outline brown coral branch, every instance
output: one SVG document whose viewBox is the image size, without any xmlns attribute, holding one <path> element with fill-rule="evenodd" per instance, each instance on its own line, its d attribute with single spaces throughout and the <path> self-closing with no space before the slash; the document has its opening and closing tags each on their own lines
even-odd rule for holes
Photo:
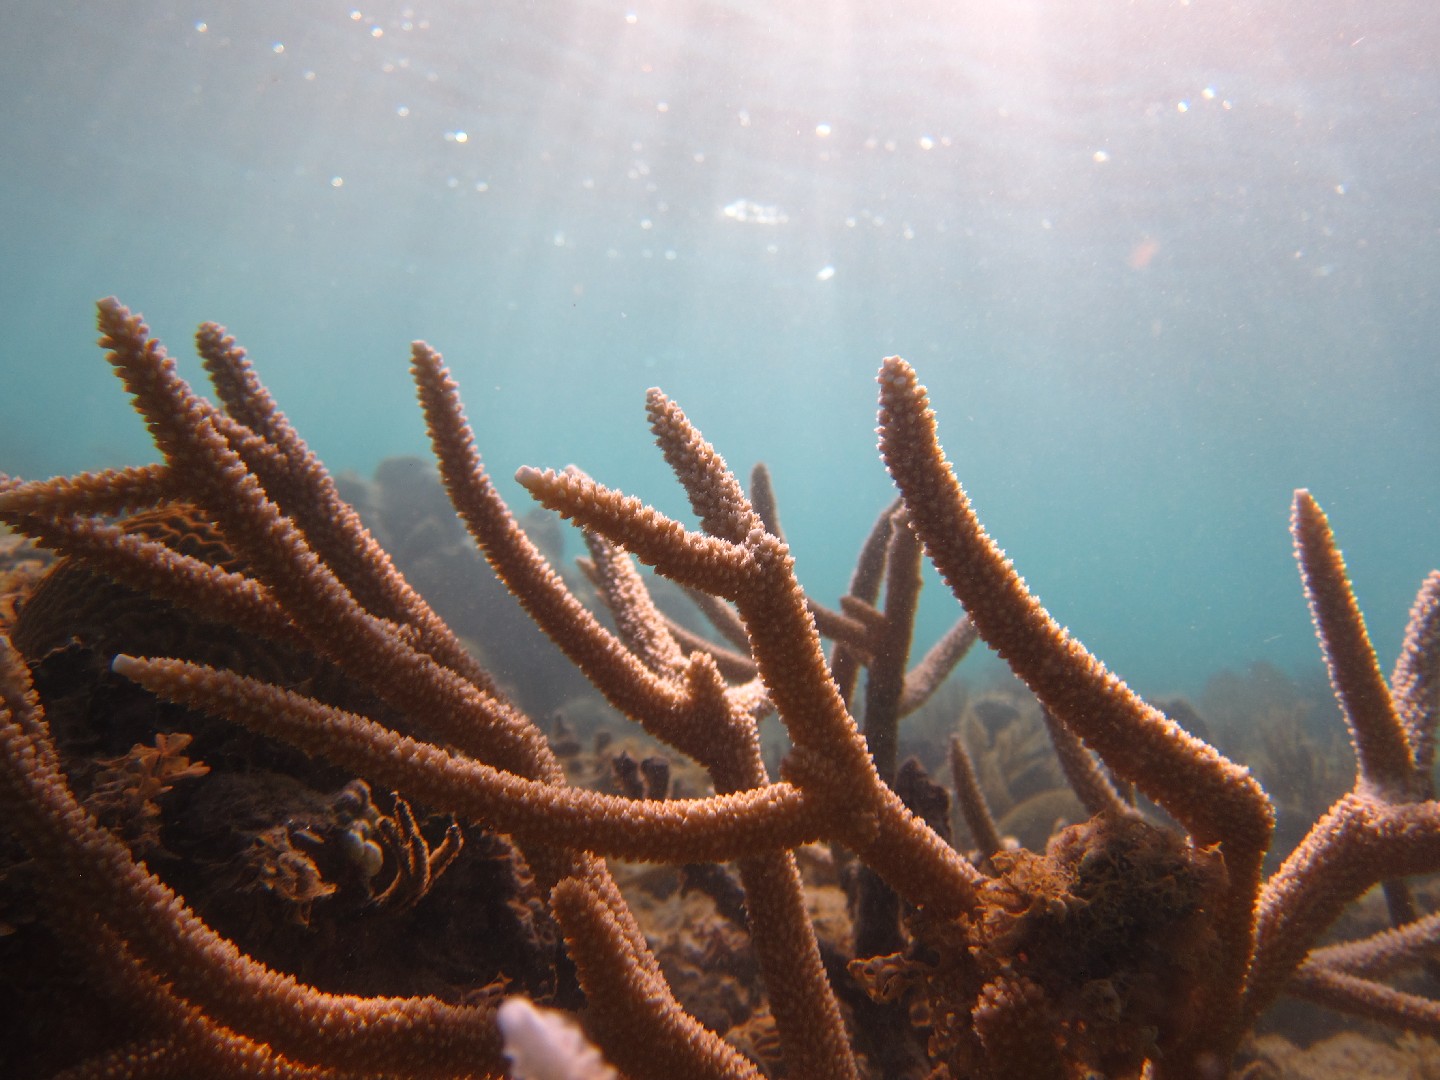
<svg viewBox="0 0 1440 1080">
<path fill-rule="evenodd" d="M 736 648 L 745 650 L 748 655 L 749 643 L 743 624 L 730 605 L 716 597 L 702 591 L 687 588 L 685 592 L 701 613 L 722 638 Z"/>
<path fill-rule="evenodd" d="M 688 1016 L 675 1000 L 643 945 L 617 916 L 618 894 L 595 880 L 571 876 L 557 883 L 551 894 L 551 907 L 564 930 L 567 950 L 576 965 L 595 1022 L 611 1035 L 605 1045 L 607 1058 L 635 1080 L 669 1080 L 677 1076 L 701 1080 L 760 1080 L 754 1065 Z"/>
<path fill-rule="evenodd" d="M 424 717 L 452 741 L 501 764 L 526 772 L 558 778 L 562 772 L 539 732 L 507 704 L 415 648 L 393 631 L 393 624 L 365 611 L 311 548 L 297 525 L 274 503 L 218 431 L 212 419 L 213 409 L 192 393 L 159 343 L 149 339 L 144 322 L 110 297 L 98 305 L 101 341 L 179 482 L 218 522 L 228 542 L 267 586 L 318 651 L 371 685 L 405 714 Z"/>
<path fill-rule="evenodd" d="M 797 787 L 784 783 L 771 784 L 762 789 L 694 800 L 634 800 L 525 778 L 394 732 L 375 722 L 254 679 L 180 661 L 119 656 L 114 669 L 165 699 L 215 713 L 327 759 L 383 784 L 409 793 L 415 798 L 543 846 L 584 849 L 615 857 L 657 862 L 728 861 L 756 849 L 790 847 L 809 842 L 821 834 L 820 812 Z"/>
<path fill-rule="evenodd" d="M 65 476 L 27 483 L 13 480 L 4 487 L 6 514 L 81 515 L 120 515 L 129 510 L 176 497 L 176 488 L 168 466 L 160 464 L 142 466 Z"/>
<path fill-rule="evenodd" d="M 1413 756 L 1415 770 L 1424 796 L 1433 797 L 1433 777 L 1436 726 L 1440 719 L 1440 571 L 1432 571 L 1425 579 L 1412 606 L 1401 651 L 1391 678 L 1391 692 Z"/>
<path fill-rule="evenodd" d="M 53 1080 L 106 1080 L 117 1077 L 175 1078 L 181 1080 L 197 1076 L 242 1079 L 265 1076 L 280 1080 L 361 1080 L 369 1072 L 303 1064 L 288 1060 L 271 1047 L 215 1022 L 196 1006 L 175 995 L 169 984 L 155 975 L 103 922 L 78 918 L 71 912 L 57 917 L 77 943 L 84 943 L 91 965 L 105 968 L 100 974 L 110 982 L 115 992 L 133 1007 L 143 1008 L 148 1019 L 168 1034 L 132 1041 L 58 1073 Z M 56 911 L 66 910 L 59 889 L 50 889 L 61 901 Z M 487 1070 L 486 1077 L 500 1075 Z"/>
<path fill-rule="evenodd" d="M 685 668 L 684 655 L 655 604 L 629 556 L 596 534 L 586 532 L 585 537 L 595 571 L 595 579 L 605 603 L 616 623 L 616 633 L 626 649 L 651 671 L 660 676 L 674 678 Z"/>
<path fill-rule="evenodd" d="M 757 678 L 757 671 L 753 660 L 749 655 L 719 646 L 710 640 L 667 617 L 667 625 L 672 636 L 686 653 L 705 652 L 713 658 L 721 672 L 728 680 L 747 681 Z"/>
<path fill-rule="evenodd" d="M 0 492 L 0 517 L 44 545 L 80 560 L 126 586 L 195 611 L 210 620 L 283 644 L 300 645 L 307 640 L 264 585 L 246 575 L 226 570 L 100 519 L 76 515 L 13 514 L 11 497 L 25 495 L 23 491 Z"/>
<path fill-rule="evenodd" d="M 260 477 L 268 495 L 294 519 L 310 545 L 363 607 L 380 618 L 415 627 L 421 649 L 493 696 L 496 692 L 488 673 L 472 658 L 448 627 L 397 572 L 389 556 L 367 530 L 352 507 L 341 498 L 332 477 L 276 405 L 242 350 L 220 325 L 205 322 L 195 335 L 204 366 L 233 426 L 275 455 L 262 461 L 241 455 Z"/>
<path fill-rule="evenodd" d="M 750 855 L 739 860 L 750 934 L 758 957 L 787 1062 L 796 1078 L 859 1080 L 837 1003 L 829 985 L 808 915 L 802 882 L 793 855 L 787 850 Z M 698 654 L 689 665 L 708 685 L 687 696 L 698 706 L 708 699 L 712 707 L 697 710 L 705 715 L 681 720 L 680 726 L 653 717 L 647 727 L 673 744 L 692 747 L 694 756 L 708 768 L 719 792 L 755 790 L 769 783 L 754 723 L 742 705 L 729 706 L 716 669 Z M 687 664 L 629 557 L 593 533 L 586 533 L 598 577 L 622 638 L 650 669 L 673 677 L 685 674 Z"/>
<path fill-rule="evenodd" d="M 484 472 L 455 386 L 437 353 L 417 345 L 412 352 L 412 365 L 442 475 L 454 503 L 494 567 L 531 616 L 613 703 L 661 738 L 693 756 L 712 772 L 719 792 L 752 792 L 751 798 L 763 799 L 768 788 L 755 728 L 747 712 L 730 709 L 716 669 L 703 652 L 684 659 L 628 558 L 596 538 L 589 541 L 598 579 L 616 617 L 620 638 L 611 635 L 576 601 L 517 526 Z M 741 860 L 741 871 L 751 909 L 750 925 L 778 1021 L 795 1069 L 817 1075 L 855 1076 L 837 1007 L 824 976 L 793 858 L 779 852 Z M 583 474 L 568 470 L 565 479 L 589 485 Z M 788 846 L 771 837 L 770 849 Z"/>
<path fill-rule="evenodd" d="M 1412 746 L 1375 656 L 1327 518 L 1308 492 L 1296 491 L 1291 521 L 1296 553 L 1322 651 L 1356 751 L 1357 769 L 1355 786 L 1313 828 L 1264 888 L 1259 903 L 1256 956 L 1247 989 L 1246 1010 L 1251 1017 L 1267 1006 L 1319 936 L 1351 900 L 1383 877 L 1392 914 L 1399 923 L 1415 917 L 1413 901 L 1401 878 L 1440 867 L 1435 861 L 1440 834 L 1440 803 L 1417 801 L 1430 786 L 1417 775 Z M 1424 587 L 1413 611 L 1399 681 L 1412 691 L 1426 662 L 1429 612 Z"/>
<path fill-rule="evenodd" d="M 1386 804 L 1357 793 L 1349 793 L 1331 808 L 1266 884 L 1259 902 L 1256 949 L 1245 1000 L 1246 1015 L 1253 1018 L 1273 1001 L 1317 939 L 1346 906 L 1379 880 L 1440 871 L 1440 803 Z"/>
<path fill-rule="evenodd" d="M 978 849 L 982 860 L 986 862 L 1003 846 L 988 804 L 984 797 L 970 756 L 960 736 L 951 736 L 949 747 L 949 762 L 961 815 Z"/>
<path fill-rule="evenodd" d="M 251 959 L 200 921 L 169 888 L 134 861 L 123 845 L 95 823 L 71 795 L 44 732 L 44 719 L 33 705 L 15 714 L 12 703 L 27 702 L 31 694 L 24 668 L 6 640 L 0 639 L 0 676 L 7 705 L 0 729 L 0 801 L 31 855 L 54 878 L 68 882 L 73 902 L 80 901 L 149 966 L 166 974 L 176 991 L 222 1025 L 264 1041 L 296 1061 L 416 1075 L 462 1071 L 466 1062 L 501 1065 L 489 1007 L 449 1006 L 433 998 L 366 998 L 322 993 Z"/>
<path fill-rule="evenodd" d="M 1378 978 L 1402 969 L 1422 964 L 1440 949 L 1440 913 L 1432 913 L 1400 927 L 1388 929 L 1359 940 L 1312 949 L 1301 966 L 1322 965 L 1353 975 L 1369 978 Z"/>
<path fill-rule="evenodd" d="M 762 678 L 795 746 L 786 763 L 786 776 L 830 810 L 833 831 L 902 894 L 941 910 L 959 910 L 972 901 L 979 874 L 907 810 L 893 792 L 880 783 L 864 743 L 829 674 L 815 626 L 795 577 L 788 548 L 764 529 L 721 459 L 670 400 L 652 389 L 648 398 L 653 431 L 676 475 L 685 485 L 695 512 L 716 534 L 699 536 L 640 502 L 578 476 L 522 468 L 516 478 L 544 505 L 606 536 L 671 578 L 734 600 L 745 623 Z"/>
<path fill-rule="evenodd" d="M 980 524 L 940 447 L 928 398 L 909 365 L 896 356 L 886 360 L 879 376 L 881 451 L 929 555 L 978 628 L 982 638 L 1003 657 L 1043 703 L 1116 771 L 1175 816 L 1200 843 L 1223 842 L 1232 873 L 1258 880 L 1258 865 L 1269 840 L 1272 813 L 1260 787 L 1247 773 L 1142 700 L 1058 625 L 1033 595 Z"/>
<path fill-rule="evenodd" d="M 492 483 L 480 457 L 455 384 L 440 354 L 420 341 L 412 344 L 412 373 L 443 482 L 454 506 L 495 572 L 532 619 L 596 685 L 617 709 L 636 720 L 669 712 L 680 706 L 674 687 L 649 669 L 585 609 L 522 529 Z M 569 478 L 577 484 L 585 480 L 579 475 Z"/>
<path fill-rule="evenodd" d="M 1353 594 L 1343 560 L 1326 517 L 1308 491 L 1296 490 L 1291 519 L 1296 555 L 1315 627 L 1335 693 L 1350 732 L 1357 758 L 1359 790 L 1389 801 L 1403 800 L 1415 793 L 1415 771 L 1412 751 L 1369 638 L 1362 615 Z"/>
<path fill-rule="evenodd" d="M 1291 995 L 1348 1014 L 1363 1017 L 1399 1028 L 1433 1036 L 1440 1035 L 1440 1002 L 1377 983 L 1368 979 L 1320 965 L 1304 964 L 1291 978 L 1286 990 Z"/>
<path fill-rule="evenodd" d="M 941 448 L 928 398 L 913 369 L 897 356 L 884 361 L 880 375 L 880 450 L 930 557 L 985 639 L 1058 719 L 1101 756 L 1118 776 L 1131 782 L 1180 821 L 1198 843 L 1222 846 L 1232 889 L 1226 909 L 1218 914 L 1225 955 L 1225 972 L 1212 989 L 1213 1027 L 1222 1046 L 1238 1038 L 1236 1004 L 1251 952 L 1254 922 L 1252 900 L 1259 888 L 1261 865 L 1273 829 L 1273 811 L 1260 786 L 1248 773 L 1144 702 L 1056 622 L 1027 588 L 1007 558 L 982 527 Z"/>
<path fill-rule="evenodd" d="M 873 608 L 878 601 L 894 516 L 901 506 L 897 499 L 877 517 L 861 547 L 848 589 L 847 597 Z M 832 675 L 847 706 L 852 702 L 861 667 L 869 657 L 868 643 L 857 643 L 837 638 L 831 660 Z"/>
<path fill-rule="evenodd" d="M 922 549 L 919 540 L 904 520 L 903 511 L 898 511 L 886 557 L 886 579 L 883 624 L 884 629 L 868 665 L 864 713 L 864 735 L 877 771 L 884 782 L 893 784 L 898 759 L 899 725 L 914 624 L 921 584 Z"/>
<path fill-rule="evenodd" d="M 100 308 L 105 342 L 185 490 L 198 495 L 260 578 L 276 591 L 280 605 L 306 608 L 299 622 L 310 644 L 336 659 L 408 714 L 424 716 L 461 747 L 508 764 L 516 772 L 488 777 L 522 781 L 509 802 L 543 805 L 558 788 L 522 778 L 558 776 L 558 767 L 534 729 L 493 694 L 487 676 L 471 680 L 468 657 L 437 665 L 449 631 L 431 633 L 426 624 L 433 617 L 423 605 L 407 607 L 408 587 L 336 498 L 328 477 L 279 415 L 240 354 L 216 327 L 202 328 L 201 349 L 230 410 L 256 426 L 258 433 L 193 396 L 158 345 L 148 340 L 143 325 L 114 303 Z M 191 685 L 195 701 L 237 717 L 245 711 L 236 699 L 269 701 L 271 725 L 292 724 L 287 737 L 310 747 L 328 741 L 329 756 L 362 762 L 385 757 L 387 764 L 368 774 L 393 779 L 416 754 L 434 766 L 433 753 L 449 753 L 292 694 L 281 702 L 278 688 L 236 681 L 232 675 L 181 665 L 165 671 L 122 656 L 117 667 L 160 690 L 164 680 Z M 642 712 L 651 720 L 669 712 L 672 738 L 720 732 L 745 728 L 758 704 L 754 694 L 742 687 L 732 704 L 709 659 L 699 655 L 656 684 Z M 469 434 L 454 398 L 452 407 L 429 408 L 433 434 L 448 421 L 452 438 L 436 438 L 442 462 L 462 459 Z M 751 804 L 801 807 L 793 788 L 782 783 L 753 793 Z M 746 757 L 758 764 L 758 747 L 710 754 L 701 746 L 698 757 L 722 757 L 719 773 L 743 771 Z M 579 816 L 623 819 L 644 811 L 627 802 L 608 811 L 596 806 Z M 697 823 L 696 807 L 660 803 L 676 825 Z M 585 843 L 571 831 L 552 831 L 546 843 L 542 829 L 541 848 Z M 314 719 L 318 711 L 326 720 L 298 738 L 296 716 Z M 446 758 L 462 770 L 487 769 L 461 755 Z M 726 798 L 708 804 L 722 822 L 728 818 Z M 520 589 L 543 597 L 533 571 Z M 425 797 L 431 788 L 422 780 L 401 784 Z M 484 815 L 463 799 L 445 799 L 450 805 Z M 830 1041 L 846 1051 L 837 1018 Z M 757 847 L 752 839 L 717 858 Z M 760 848 L 793 842 L 773 835 Z M 576 618 L 558 629 L 575 638 Z M 444 376 L 434 356 L 431 384 Z M 687 857 L 706 857 L 692 846 Z"/>
<path fill-rule="evenodd" d="M 778 506 L 771 476 L 768 467 L 762 462 L 758 462 L 752 469 L 750 475 L 750 500 L 765 529 L 783 541 L 785 536 L 779 520 Z"/>
<path fill-rule="evenodd" d="M 1041 713 L 1066 780 L 1088 813 L 1117 815 L 1134 813 L 1133 808 L 1121 798 L 1092 755 L 1070 729 L 1059 723 L 1047 709 L 1042 708 Z"/>
<path fill-rule="evenodd" d="M 934 694 L 969 652 L 980 636 L 969 616 L 961 616 L 932 646 L 921 659 L 906 673 L 904 689 L 899 708 L 902 715 L 908 715 L 923 706 Z"/>
</svg>

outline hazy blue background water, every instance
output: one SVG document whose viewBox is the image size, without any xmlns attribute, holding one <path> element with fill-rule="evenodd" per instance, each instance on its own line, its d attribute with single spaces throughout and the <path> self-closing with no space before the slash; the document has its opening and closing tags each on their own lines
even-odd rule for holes
<svg viewBox="0 0 1440 1080">
<path fill-rule="evenodd" d="M 1144 691 L 1193 690 L 1214 670 L 1267 660 L 1294 671 L 1317 661 L 1286 532 L 1291 489 L 1308 485 L 1331 514 L 1387 666 L 1421 575 L 1440 562 L 1440 12 L 1431 4 L 1066 0 L 1003 2 L 487 3 L 71 2 L 7 3 L 0 55 L 0 373 L 0 469 L 34 475 L 148 459 L 148 443 L 93 344 L 92 300 L 112 292 L 142 311 L 194 376 L 188 337 L 199 320 L 222 321 L 245 343 L 289 414 L 335 471 L 424 448 L 405 368 L 408 340 L 423 335 L 448 355 L 493 471 L 572 462 L 679 515 L 686 504 L 646 438 L 641 399 L 652 383 L 675 395 L 737 468 L 769 462 L 804 580 L 824 600 L 838 595 L 861 537 L 891 489 L 873 450 L 874 373 L 882 354 L 907 355 L 933 392 L 946 444 L 985 521 L 1059 619 Z M 927 593 L 927 640 L 954 612 L 933 583 Z"/>
</svg>

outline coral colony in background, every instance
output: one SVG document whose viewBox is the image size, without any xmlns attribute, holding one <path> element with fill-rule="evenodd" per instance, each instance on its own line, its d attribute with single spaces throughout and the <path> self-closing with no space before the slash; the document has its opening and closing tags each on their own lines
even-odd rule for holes
<svg viewBox="0 0 1440 1080">
<path fill-rule="evenodd" d="M 11 1064 L 20 1075 L 542 1076 L 1192 1078 L 1281 1075 L 1252 1033 L 1288 997 L 1399 1029 L 1417 1055 L 1440 1026 L 1440 1004 L 1423 995 L 1440 925 L 1408 878 L 1440 870 L 1440 809 L 1432 785 L 1440 642 L 1440 572 L 1423 582 L 1394 676 L 1383 678 L 1325 516 L 1307 491 L 1295 493 L 1292 526 L 1301 576 L 1354 751 L 1354 777 L 1288 853 L 1273 850 L 1273 804 L 1254 776 L 1199 737 L 1205 723 L 1181 702 L 1163 712 L 1140 699 L 1051 618 L 980 525 L 940 445 L 926 392 L 903 359 L 879 370 L 879 450 L 900 495 L 879 517 L 837 610 L 801 591 L 763 467 L 743 486 L 672 400 L 650 391 L 649 423 L 700 524 L 695 530 L 578 472 L 520 469 L 517 479 L 539 503 L 579 525 L 589 552 L 578 573 L 558 568 L 494 490 L 440 355 L 417 342 L 411 366 L 451 515 L 414 512 L 424 483 L 346 484 L 371 528 L 278 410 L 235 342 L 210 323 L 197 336 L 217 402 L 196 395 L 139 319 L 112 298 L 99 304 L 100 343 L 151 432 L 163 463 L 41 481 L 0 483 L 0 515 L 13 531 L 0 658 L 3 952 Z M 460 637 L 521 642 L 495 594 L 457 630 L 397 570 L 398 558 L 433 597 L 462 592 L 459 569 L 493 575 L 584 679 L 557 674 L 532 641 L 490 671 Z M 951 632 L 910 663 L 921 559 L 930 558 L 964 609 Z M 942 682 L 978 636 L 1029 690 L 965 703 Z M 951 706 L 947 788 L 897 751 L 902 717 Z M 1377 883 L 1392 927 L 1336 945 L 1320 940 Z M 778 756 L 762 749 L 759 721 L 775 713 L 787 739 Z M 1295 750 L 1317 792 L 1335 770 Z M 969 843 L 950 835 L 952 798 Z"/>
</svg>

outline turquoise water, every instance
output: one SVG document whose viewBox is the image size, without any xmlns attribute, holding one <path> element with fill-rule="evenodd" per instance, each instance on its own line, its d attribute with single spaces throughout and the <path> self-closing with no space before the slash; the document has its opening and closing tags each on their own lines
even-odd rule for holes
<svg viewBox="0 0 1440 1080">
<path fill-rule="evenodd" d="M 1332 518 L 1387 667 L 1420 579 L 1440 558 L 1440 12 L 1422 3 L 919 3 L 439 3 L 147 2 L 10 4 L 0 67 L 0 372 L 0 469 L 29 476 L 149 459 L 149 445 L 93 344 L 93 299 L 113 292 L 142 312 L 194 375 L 188 336 L 206 318 L 229 325 L 306 437 L 333 468 L 369 472 L 382 457 L 425 449 L 406 373 L 407 342 L 422 335 L 447 354 L 493 471 L 572 463 L 679 516 L 686 503 L 646 438 L 642 393 L 657 384 L 678 399 L 738 470 L 769 462 L 804 582 L 824 601 L 838 596 L 861 538 L 891 490 L 874 452 L 874 373 L 883 354 L 905 354 L 931 388 L 946 445 L 983 518 L 1057 617 L 1134 685 L 1157 694 L 1197 689 L 1212 672 L 1263 660 L 1297 672 L 1318 662 L 1286 530 L 1291 489 L 1309 486 Z M 953 618 L 953 604 L 930 583 L 922 644 Z"/>
</svg>

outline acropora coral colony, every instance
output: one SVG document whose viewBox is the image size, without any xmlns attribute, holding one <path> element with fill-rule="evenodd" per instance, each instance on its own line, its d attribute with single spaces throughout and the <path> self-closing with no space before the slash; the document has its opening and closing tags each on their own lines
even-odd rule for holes
<svg viewBox="0 0 1440 1080">
<path fill-rule="evenodd" d="M 678 797 L 653 760 L 608 791 L 567 777 L 563 729 L 528 718 L 400 572 L 270 397 L 240 348 L 213 323 L 196 336 L 216 402 L 195 394 L 138 317 L 112 298 L 99 303 L 100 344 L 151 432 L 161 463 L 0 486 L 0 520 L 61 558 L 2 625 L 0 803 L 39 917 L 10 936 L 53 934 L 48 964 L 73 967 L 134 1018 L 124 1033 L 78 1062 L 55 1051 L 68 1076 L 504 1076 L 509 1067 L 496 1021 L 522 994 L 575 1014 L 609 1066 L 576 1049 L 586 1068 L 635 1078 L 1082 1077 L 1220 1078 L 1230 1074 L 1256 1021 L 1284 994 L 1415 1032 L 1440 1032 L 1440 1005 L 1391 978 L 1433 956 L 1440 918 L 1421 912 L 1406 878 L 1440 870 L 1440 811 L 1431 780 L 1440 677 L 1440 572 L 1424 580 L 1393 678 L 1383 678 L 1326 517 L 1307 491 L 1295 492 L 1292 527 L 1302 580 L 1357 762 L 1354 783 L 1267 877 L 1273 806 L 1250 772 L 1137 696 L 1050 617 L 979 523 L 941 447 L 927 394 L 905 360 L 886 358 L 879 372 L 879 451 L 900 495 L 879 517 L 838 610 L 820 606 L 800 588 L 763 468 L 745 489 L 676 404 L 656 389 L 648 394 L 649 425 L 699 519 L 695 530 L 578 472 L 521 468 L 516 479 L 536 500 L 584 529 L 598 618 L 536 546 L 490 483 L 442 357 L 415 342 L 411 368 L 445 492 L 494 574 L 607 703 L 707 775 L 708 792 Z M 554 943 L 497 963 L 484 985 L 346 986 L 246 950 L 197 914 L 195 876 L 157 875 L 171 860 L 157 808 L 173 789 L 213 790 L 235 816 L 250 806 L 217 776 L 223 753 L 192 759 L 191 733 L 219 729 L 249 741 L 241 757 L 312 762 L 339 791 L 311 815 L 256 829 L 245 853 L 290 904 L 299 941 L 355 881 L 365 890 L 352 931 L 358 951 L 427 906 L 481 849 L 497 883 L 496 923 Z M 934 691 L 978 634 L 1038 699 L 1066 778 L 1089 817 L 1025 851 L 999 835 L 963 744 L 951 742 L 953 792 L 975 848 L 965 853 L 949 839 L 948 792 L 897 755 L 897 723 Z M 712 943 L 739 936 L 759 1006 L 738 1018 L 682 1006 L 672 972 L 604 860 L 679 866 L 714 903 Z M 129 754 L 83 761 L 56 733 L 63 704 L 42 679 L 48 659 L 88 642 L 108 698 L 85 697 L 92 725 L 122 724 L 113 696 L 169 718 Z M 930 558 L 964 610 L 954 627 L 915 665 L 909 661 L 922 557 Z M 1382 882 L 1395 928 L 1340 946 L 1319 943 L 1348 905 Z M 636 559 L 695 595 L 716 632 L 687 631 L 655 604 Z M 810 865 L 843 866 L 850 915 L 817 936 Z M 773 712 L 789 737 L 778 780 L 767 769 L 756 725 Z M 467 893 L 444 932 L 465 935 Z"/>
</svg>

